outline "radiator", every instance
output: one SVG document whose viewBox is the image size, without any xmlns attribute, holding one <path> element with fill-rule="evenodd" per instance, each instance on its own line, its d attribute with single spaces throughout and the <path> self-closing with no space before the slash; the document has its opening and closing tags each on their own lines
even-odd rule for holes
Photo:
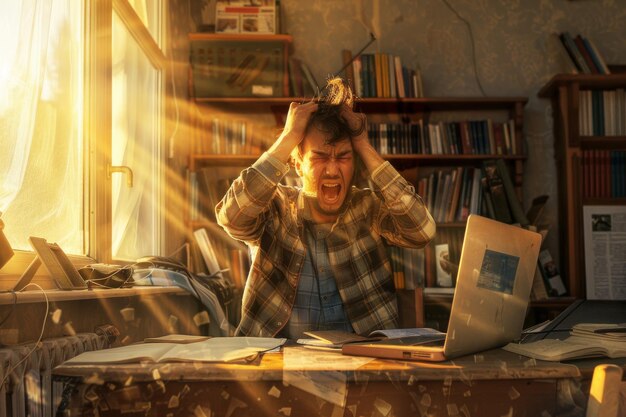
<svg viewBox="0 0 626 417">
<path fill-rule="evenodd" d="M 0 381 L 5 381 L 0 387 L 0 417 L 52 417 L 61 399 L 63 384 L 59 382 L 52 382 L 52 369 L 67 360 L 85 351 L 97 350 L 110 347 L 111 339 L 106 336 L 93 333 L 80 333 L 73 336 L 47 339 L 43 340 L 30 356 L 23 362 L 13 369 L 33 349 L 34 343 L 23 345 L 7 347 L 0 349 Z"/>
</svg>

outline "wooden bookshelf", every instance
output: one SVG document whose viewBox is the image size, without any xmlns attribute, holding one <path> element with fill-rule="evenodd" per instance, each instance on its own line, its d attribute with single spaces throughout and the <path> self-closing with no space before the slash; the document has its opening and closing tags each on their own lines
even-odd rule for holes
<svg viewBox="0 0 626 417">
<path fill-rule="evenodd" d="M 626 150 L 626 137 L 623 133 L 619 135 L 589 135 L 581 134 L 582 113 L 581 106 L 581 90 L 596 90 L 600 91 L 622 89 L 626 88 L 626 74 L 599 75 L 595 74 L 560 74 L 555 76 L 540 89 L 538 96 L 551 100 L 554 120 L 554 141 L 558 178 L 558 187 L 560 259 L 561 272 L 571 297 L 577 299 L 586 298 L 584 237 L 583 228 L 583 205 L 626 205 L 626 197 L 592 197 L 585 195 L 583 167 L 583 155 L 585 151 L 600 150 L 607 151 Z"/>
</svg>

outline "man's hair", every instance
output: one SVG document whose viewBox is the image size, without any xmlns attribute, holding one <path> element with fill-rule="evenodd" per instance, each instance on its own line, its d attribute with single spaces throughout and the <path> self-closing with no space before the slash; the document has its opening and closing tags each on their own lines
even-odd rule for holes
<svg viewBox="0 0 626 417">
<path fill-rule="evenodd" d="M 327 143 L 332 144 L 340 140 L 350 139 L 362 133 L 366 127 L 364 119 L 359 126 L 353 129 L 348 124 L 341 115 L 344 104 L 353 110 L 355 97 L 347 82 L 339 77 L 333 77 L 328 80 L 326 85 L 319 95 L 314 101 L 318 103 L 318 108 L 311 116 L 309 120 L 305 131 L 305 135 L 309 132 L 311 128 L 315 128 L 328 135 Z"/>
</svg>

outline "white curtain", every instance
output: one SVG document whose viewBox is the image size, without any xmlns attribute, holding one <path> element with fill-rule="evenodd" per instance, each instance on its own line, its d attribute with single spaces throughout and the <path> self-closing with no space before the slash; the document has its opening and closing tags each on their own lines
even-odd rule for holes
<svg viewBox="0 0 626 417">
<path fill-rule="evenodd" d="M 43 237 L 61 244 L 67 252 L 84 253 L 82 226 L 83 183 L 82 166 L 82 76 L 80 63 L 82 58 L 82 3 L 69 0 L 0 0 L 0 25 L 3 33 L 0 39 L 0 170 L 0 207 L 6 227 L 5 232 L 15 249 L 30 249 L 27 239 L 30 235 Z"/>
</svg>

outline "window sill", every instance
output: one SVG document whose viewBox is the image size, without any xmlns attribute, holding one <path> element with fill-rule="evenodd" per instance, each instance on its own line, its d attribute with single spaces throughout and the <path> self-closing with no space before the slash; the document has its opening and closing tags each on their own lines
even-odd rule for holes
<svg viewBox="0 0 626 417">
<path fill-rule="evenodd" d="M 149 296 L 161 294 L 187 294 L 187 291 L 181 288 L 172 286 L 166 287 L 135 287 L 129 288 L 105 289 L 69 290 L 71 291 L 52 289 L 54 290 L 46 290 L 45 292 L 50 302 L 63 301 L 70 301 L 96 299 L 103 299 L 124 297 L 137 296 Z M 35 290 L 16 292 L 16 303 L 20 304 L 42 302 L 46 301 L 41 291 Z M 10 305 L 14 303 L 14 294 L 9 292 L 0 293 L 0 305 Z"/>
</svg>

